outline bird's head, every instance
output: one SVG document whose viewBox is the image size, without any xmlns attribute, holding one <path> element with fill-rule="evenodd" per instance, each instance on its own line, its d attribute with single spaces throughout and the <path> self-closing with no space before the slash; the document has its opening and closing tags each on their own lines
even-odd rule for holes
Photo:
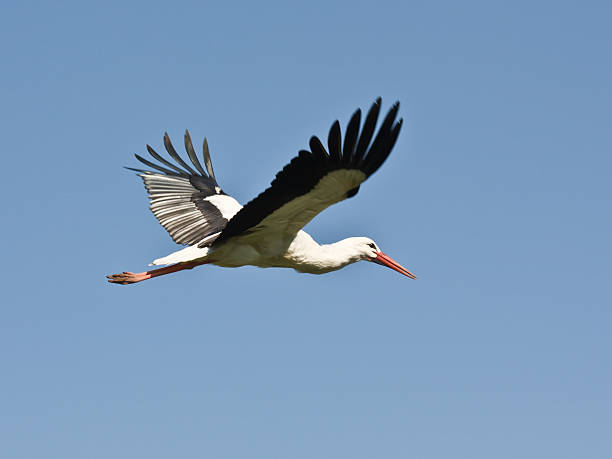
<svg viewBox="0 0 612 459">
<path fill-rule="evenodd" d="M 358 237 L 354 238 L 351 238 L 351 243 L 359 254 L 362 260 L 373 262 L 390 268 L 412 279 L 416 279 L 416 276 L 394 260 L 389 256 L 382 252 L 377 244 L 372 239 L 365 237 Z"/>
</svg>

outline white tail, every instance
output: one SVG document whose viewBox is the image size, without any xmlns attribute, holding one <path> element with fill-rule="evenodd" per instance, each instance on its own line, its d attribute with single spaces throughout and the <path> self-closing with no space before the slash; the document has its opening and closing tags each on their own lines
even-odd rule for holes
<svg viewBox="0 0 612 459">
<path fill-rule="evenodd" d="M 152 262 L 149 266 L 156 265 L 166 265 L 185 262 L 200 259 L 206 256 L 209 251 L 209 247 L 199 248 L 196 246 L 191 246 L 172 253 L 162 258 L 157 259 Z"/>
</svg>

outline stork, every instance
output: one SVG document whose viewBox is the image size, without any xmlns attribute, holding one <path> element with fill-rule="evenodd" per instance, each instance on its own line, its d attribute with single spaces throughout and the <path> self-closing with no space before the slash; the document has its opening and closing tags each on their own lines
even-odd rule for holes
<svg viewBox="0 0 612 459">
<path fill-rule="evenodd" d="M 150 199 L 150 208 L 161 225 L 167 230 L 174 241 L 188 247 L 152 261 L 152 265 L 165 267 L 138 273 L 126 272 L 107 276 L 109 283 L 129 284 L 206 264 L 228 267 L 251 265 L 262 267 L 286 267 L 304 273 L 321 274 L 337 270 L 361 260 L 372 262 L 388 267 L 412 279 L 417 277 L 383 252 L 372 239 L 365 237 L 351 237 L 332 244 L 319 244 L 302 228 L 319 213 L 333 204 L 356 195 L 361 184 L 381 166 L 391 152 L 402 126 L 402 119 L 395 121 L 399 107 L 399 101 L 391 107 L 374 137 L 381 101 L 379 97 L 370 108 L 361 127 L 361 111 L 357 108 L 347 125 L 343 144 L 340 125 L 337 119 L 332 125 L 328 136 L 327 151 L 317 136 L 310 137 L 309 150 L 302 150 L 277 174 L 270 187 L 244 206 L 223 191 L 216 180 L 206 137 L 203 143 L 204 168 L 197 157 L 188 130 L 184 138 L 186 152 L 192 164 L 190 165 L 179 156 L 166 133 L 164 137 L 164 146 L 175 163 L 168 161 L 147 144 L 147 150 L 156 163 L 135 154 L 136 159 L 153 170 L 127 168 L 137 172 L 142 179 Z"/>
</svg>

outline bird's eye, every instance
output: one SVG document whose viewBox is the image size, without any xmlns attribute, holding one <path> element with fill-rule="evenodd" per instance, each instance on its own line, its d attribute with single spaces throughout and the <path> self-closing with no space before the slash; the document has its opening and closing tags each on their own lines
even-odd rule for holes
<svg viewBox="0 0 612 459">
<path fill-rule="evenodd" d="M 374 243 L 370 243 L 367 245 L 373 249 L 376 249 L 376 247 Z"/>
</svg>

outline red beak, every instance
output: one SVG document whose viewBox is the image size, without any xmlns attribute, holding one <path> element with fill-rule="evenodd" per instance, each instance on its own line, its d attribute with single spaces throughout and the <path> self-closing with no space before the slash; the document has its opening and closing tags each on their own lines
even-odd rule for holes
<svg viewBox="0 0 612 459">
<path fill-rule="evenodd" d="M 409 271 L 390 257 L 382 252 L 378 252 L 377 257 L 372 261 L 378 264 L 386 266 L 412 279 L 416 279 L 416 276 Z"/>
</svg>

